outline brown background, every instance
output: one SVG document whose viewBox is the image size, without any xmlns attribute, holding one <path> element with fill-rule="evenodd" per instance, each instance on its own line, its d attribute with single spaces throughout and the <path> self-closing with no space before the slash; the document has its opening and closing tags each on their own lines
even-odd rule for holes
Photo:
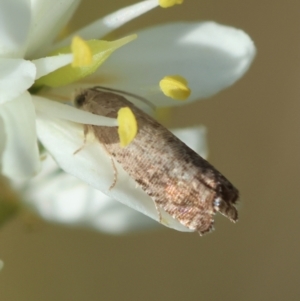
<svg viewBox="0 0 300 301">
<path fill-rule="evenodd" d="M 215 232 L 202 238 L 195 234 L 187 234 L 165 229 L 122 237 L 108 236 L 91 231 L 65 228 L 57 225 L 44 225 L 31 232 L 27 232 L 21 220 L 13 220 L 0 231 L 0 256 L 5 262 L 5 268 L 0 275 L 0 301 L 97 300 L 177 300 L 229 300 L 257 301 L 262 300 L 300 300 L 300 254 L 299 250 L 300 174 L 300 111 L 300 2 L 289 0 L 266 1 L 256 0 L 212 0 L 206 1 L 188 0 L 182 5 L 168 10 L 158 9 L 125 26 L 120 32 L 133 31 L 142 26 L 176 20 L 212 20 L 244 29 L 256 43 L 258 54 L 254 63 L 247 75 L 235 85 L 210 99 L 176 110 L 174 119 L 180 124 L 190 124 L 201 123 L 207 126 L 209 135 L 210 161 L 228 176 L 241 191 L 240 220 L 235 226 L 222 217 L 217 218 Z M 76 14 L 76 28 L 100 16 L 133 2 L 128 0 L 118 1 L 85 0 Z"/>
</svg>

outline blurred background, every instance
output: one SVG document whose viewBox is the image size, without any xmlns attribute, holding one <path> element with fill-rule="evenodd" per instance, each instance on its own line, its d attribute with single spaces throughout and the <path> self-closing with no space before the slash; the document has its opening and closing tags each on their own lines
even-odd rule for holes
<svg viewBox="0 0 300 301">
<path fill-rule="evenodd" d="M 111 236 L 84 229 L 72 229 L 52 224 L 42 224 L 29 232 L 21 219 L 13 219 L 0 230 L 0 257 L 5 263 L 5 268 L 0 274 L 0 301 L 101 300 L 171 300 L 175 301 L 188 300 L 244 300 L 300 300 L 300 246 L 299 237 L 300 223 L 298 215 L 300 211 L 300 111 L 300 1 L 220 0 L 188 0 L 182 5 L 166 10 L 158 8 L 126 25 L 119 31 L 121 35 L 155 23 L 184 20 L 190 21 L 212 20 L 242 29 L 252 37 L 258 49 L 258 55 L 248 73 L 235 85 L 213 97 L 172 111 L 174 124 L 181 125 L 203 124 L 208 128 L 209 161 L 227 176 L 241 192 L 242 200 L 239 208 L 240 220 L 235 226 L 221 216 L 216 217 L 215 232 L 200 238 L 197 234 L 181 233 L 166 228 L 123 236 Z M 134 2 L 127 0 L 112 1 L 84 0 L 74 16 L 74 30 L 99 17 Z"/>
</svg>

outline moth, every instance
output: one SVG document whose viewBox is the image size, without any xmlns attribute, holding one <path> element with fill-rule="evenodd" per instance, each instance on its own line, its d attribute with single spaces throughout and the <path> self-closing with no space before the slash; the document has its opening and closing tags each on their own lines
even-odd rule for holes
<svg viewBox="0 0 300 301">
<path fill-rule="evenodd" d="M 167 129 L 147 114 L 134 105 L 124 97 L 110 91 L 103 91 L 99 86 L 80 91 L 75 97 L 74 102 L 76 107 L 94 114 L 116 118 L 119 109 L 123 107 L 129 107 L 134 114 L 138 125 L 138 133 L 132 142 L 125 147 L 121 147 L 118 134 L 117 127 L 86 125 L 85 132 L 91 131 L 109 153 L 113 159 L 119 163 L 125 171 L 153 200 L 160 216 L 159 209 L 161 208 L 189 229 L 198 231 L 200 235 L 210 231 L 213 227 L 215 213 L 219 212 L 235 223 L 238 217 L 236 206 L 239 195 L 238 190 L 219 172 L 209 163 L 180 140 Z"/>
</svg>

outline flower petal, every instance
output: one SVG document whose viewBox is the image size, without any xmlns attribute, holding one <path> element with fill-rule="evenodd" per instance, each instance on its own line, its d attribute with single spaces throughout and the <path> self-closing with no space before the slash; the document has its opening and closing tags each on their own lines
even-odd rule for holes
<svg viewBox="0 0 300 301">
<path fill-rule="evenodd" d="M 0 97 L 0 104 L 13 99 L 17 97 L 30 87 L 31 87 L 34 82 L 36 71 L 35 65 L 28 61 L 21 59 L 6 59 L 2 58 L 4 59 L 0 59 L 0 92 L 1 90 Z"/>
<path fill-rule="evenodd" d="M 58 169 L 59 168 L 50 155 L 43 162 L 42 172 L 24 185 L 21 190 L 24 198 L 27 204 L 41 215 L 44 219 L 73 226 L 84 226 L 92 228 L 96 230 L 112 234 L 120 234 L 133 231 L 140 231 L 159 226 L 156 222 L 142 214 L 116 201 L 102 193 L 90 187 L 83 182 L 72 176 Z"/>
<path fill-rule="evenodd" d="M 107 83 L 107 87 L 113 87 L 150 98 L 158 106 L 178 105 L 182 103 L 172 100 L 163 95 L 162 92 L 153 93 L 153 86 L 158 92 L 159 81 L 166 75 L 179 74 L 186 79 L 191 90 L 191 95 L 185 103 L 197 100 L 197 99 L 210 96 L 231 85 L 241 77 L 248 69 L 255 55 L 255 47 L 249 36 L 242 31 L 234 28 L 217 24 L 213 22 L 203 22 L 201 23 L 177 23 L 154 27 L 145 30 L 138 33 L 138 38 L 135 43 L 129 44 L 117 53 L 92 76 L 96 79 L 101 73 L 102 85 L 106 85 L 105 78 L 109 79 Z M 111 79 L 116 79 L 113 83 Z"/>
<path fill-rule="evenodd" d="M 6 137 L 5 146 L 2 156 L 2 173 L 8 177 L 14 179 L 23 179 L 28 178 L 36 174 L 40 167 L 40 163 L 37 142 L 35 124 L 35 111 L 32 103 L 30 94 L 28 92 L 24 92 L 21 96 L 11 101 L 1 105 L 0 116 L 3 122 Z"/>
<path fill-rule="evenodd" d="M 32 10 L 33 20 L 29 38 L 28 43 L 28 48 L 26 53 L 26 57 L 32 58 L 33 57 L 42 57 L 47 55 L 50 51 L 49 46 L 51 45 L 61 29 L 65 26 L 72 16 L 77 7 L 80 2 L 79 0 L 66 0 L 62 1 L 44 0 L 32 0 Z"/>
<path fill-rule="evenodd" d="M 158 0 L 145 0 L 127 7 L 126 7 L 106 16 L 105 17 L 94 22 L 74 33 L 69 37 L 54 45 L 54 47 L 59 48 L 70 44 L 71 40 L 74 35 L 78 35 L 87 40 L 103 37 L 112 31 L 133 19 L 141 15 L 158 6 Z"/>
<path fill-rule="evenodd" d="M 37 124 L 38 124 L 37 130 L 39 139 L 55 159 L 62 169 L 80 179 L 110 197 L 134 209 L 143 213 L 156 220 L 160 219 L 151 198 L 143 192 L 141 188 L 137 186 L 134 180 L 129 177 L 119 165 L 115 162 L 117 170 L 117 183 L 111 190 L 110 187 L 114 180 L 114 170 L 111 159 L 99 142 L 95 141 L 89 142 L 78 152 L 74 155 L 75 151 L 82 147 L 83 139 L 82 127 L 58 119 L 50 118 L 42 114 L 38 114 Z M 161 209 L 162 221 L 166 226 L 182 231 L 190 231 L 162 210 Z"/>
<path fill-rule="evenodd" d="M 31 22 L 31 14 L 30 1 L 18 0 L 1 0 L 0 3 L 0 57 L 19 57 L 23 54 L 26 44 Z"/>
<path fill-rule="evenodd" d="M 61 55 L 47 57 L 35 60 L 32 60 L 32 62 L 36 67 L 36 76 L 35 80 L 50 73 L 54 71 L 71 63 L 73 59 L 73 55 L 71 54 L 63 54 Z"/>
<path fill-rule="evenodd" d="M 117 126 L 118 124 L 117 120 L 112 118 L 107 117 L 93 114 L 76 108 L 71 106 L 54 101 L 38 96 L 32 96 L 33 98 L 32 100 L 36 110 L 40 112 L 44 113 L 49 116 L 79 123 L 96 125 L 107 126 Z"/>
</svg>

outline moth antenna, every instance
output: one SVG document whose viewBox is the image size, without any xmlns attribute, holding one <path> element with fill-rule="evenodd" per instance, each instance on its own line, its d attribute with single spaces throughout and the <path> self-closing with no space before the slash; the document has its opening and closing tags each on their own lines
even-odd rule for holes
<svg viewBox="0 0 300 301">
<path fill-rule="evenodd" d="M 109 91 L 119 93 L 125 95 L 130 96 L 141 101 L 147 105 L 154 111 L 156 108 L 150 101 L 145 98 L 135 94 L 128 92 L 127 92 L 123 90 L 114 89 L 106 87 L 100 86 L 96 86 L 91 89 L 95 90 L 100 89 Z"/>
</svg>

